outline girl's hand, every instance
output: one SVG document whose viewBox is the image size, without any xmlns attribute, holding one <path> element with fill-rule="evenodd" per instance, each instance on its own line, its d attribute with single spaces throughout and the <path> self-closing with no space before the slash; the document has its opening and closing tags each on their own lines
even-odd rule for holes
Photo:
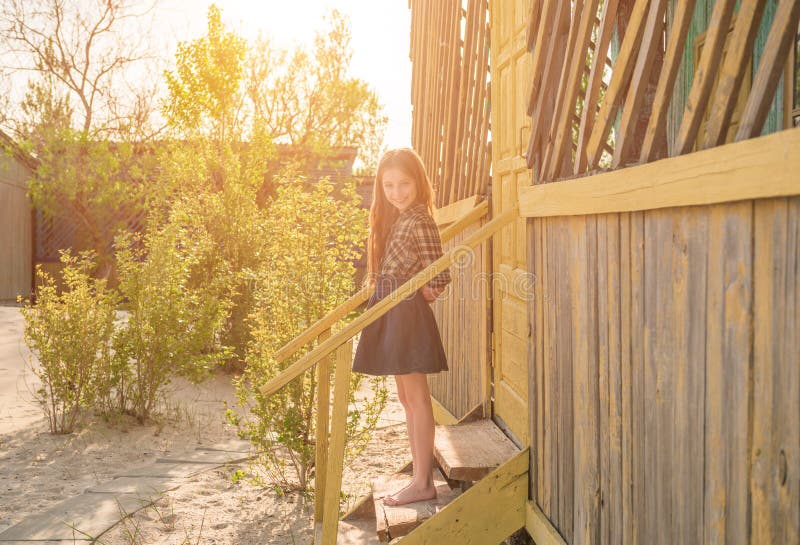
<svg viewBox="0 0 800 545">
<path fill-rule="evenodd" d="M 422 294 L 425 301 L 431 303 L 442 293 L 443 289 L 441 288 L 432 288 L 427 284 L 422 287 Z"/>
</svg>

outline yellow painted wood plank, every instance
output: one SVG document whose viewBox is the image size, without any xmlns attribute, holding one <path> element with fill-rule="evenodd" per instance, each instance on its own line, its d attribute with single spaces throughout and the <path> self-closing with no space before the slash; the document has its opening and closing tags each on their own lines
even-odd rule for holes
<svg viewBox="0 0 800 545">
<path fill-rule="evenodd" d="M 529 500 L 526 504 L 525 527 L 527 532 L 533 539 L 536 545 L 568 545 L 553 525 L 542 512 L 536 503 Z"/>
<path fill-rule="evenodd" d="M 528 480 L 529 450 L 525 449 L 473 486 L 438 513 L 401 540 L 402 545 L 482 545 L 492 543 L 498 543 L 525 525 L 525 518 Z"/>
<path fill-rule="evenodd" d="M 478 197 L 477 195 L 474 195 L 452 203 L 436 210 L 434 215 L 436 223 L 441 227 L 450 224 L 469 212 L 476 206 Z"/>
<path fill-rule="evenodd" d="M 458 419 L 443 406 L 438 400 L 433 397 L 431 397 L 434 419 L 437 424 L 442 425 L 452 425 L 457 423 Z"/>
<path fill-rule="evenodd" d="M 321 522 L 324 507 L 325 487 L 327 471 L 327 463 L 329 439 L 330 393 L 330 357 L 324 357 L 317 364 L 317 408 L 315 458 L 315 522 Z M 329 328 L 319 335 L 318 344 L 331 337 Z"/>
<path fill-rule="evenodd" d="M 336 352 L 336 365 L 334 373 L 334 401 L 332 411 L 332 427 L 325 488 L 328 492 L 323 501 L 322 532 L 322 545 L 335 545 L 337 536 L 339 517 L 339 492 L 341 488 L 349 396 L 349 385 L 352 361 L 352 340 L 348 340 Z"/>
<path fill-rule="evenodd" d="M 800 194 L 800 127 L 739 143 L 735 143 L 643 165 L 568 181 L 539 185 L 520 190 L 519 203 L 520 215 L 524 217 L 542 217 L 593 214 L 655 209 L 669 207 L 699 205 Z"/>
</svg>

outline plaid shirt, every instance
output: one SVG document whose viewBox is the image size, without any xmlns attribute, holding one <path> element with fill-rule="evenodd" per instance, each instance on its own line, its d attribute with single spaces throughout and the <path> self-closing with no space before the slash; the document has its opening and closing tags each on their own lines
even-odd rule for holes
<svg viewBox="0 0 800 545">
<path fill-rule="evenodd" d="M 417 203 L 402 211 L 390 230 L 380 268 L 380 275 L 388 275 L 405 281 L 423 269 L 443 255 L 441 241 L 438 228 L 434 220 L 428 212 L 427 207 L 424 203 Z M 427 284 L 432 288 L 444 288 L 451 280 L 450 272 L 446 269 L 430 280 Z"/>
</svg>

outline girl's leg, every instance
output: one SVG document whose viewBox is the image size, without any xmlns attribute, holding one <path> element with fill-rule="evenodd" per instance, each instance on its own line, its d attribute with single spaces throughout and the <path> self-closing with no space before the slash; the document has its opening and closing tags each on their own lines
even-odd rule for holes
<svg viewBox="0 0 800 545">
<path fill-rule="evenodd" d="M 416 474 L 417 465 L 415 444 L 412 439 L 414 434 L 414 424 L 413 413 L 410 409 L 407 398 L 405 382 L 403 379 L 403 375 L 395 375 L 395 380 L 397 387 L 398 397 L 404 409 L 406 420 L 407 436 L 409 441 L 412 460 L 412 468 L 413 474 Z"/>
<path fill-rule="evenodd" d="M 417 373 L 397 377 L 403 384 L 404 395 L 408 406 L 408 412 L 412 413 L 413 427 L 410 437 L 415 466 L 414 476 L 411 483 L 403 489 L 384 498 L 384 502 L 388 505 L 400 505 L 435 498 L 436 492 L 433 482 L 433 464 L 434 422 L 429 390 L 426 375 Z"/>
</svg>

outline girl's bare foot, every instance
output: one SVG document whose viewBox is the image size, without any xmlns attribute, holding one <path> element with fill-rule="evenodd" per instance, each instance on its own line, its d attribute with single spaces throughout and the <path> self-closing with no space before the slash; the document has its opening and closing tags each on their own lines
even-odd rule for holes
<svg viewBox="0 0 800 545">
<path fill-rule="evenodd" d="M 412 482 L 407 486 L 399 491 L 387 496 L 383 500 L 383 504 L 391 506 L 398 506 L 421 501 L 425 501 L 434 499 L 438 496 L 436 490 L 432 483 L 428 484 L 427 486 L 419 487 Z"/>
</svg>

